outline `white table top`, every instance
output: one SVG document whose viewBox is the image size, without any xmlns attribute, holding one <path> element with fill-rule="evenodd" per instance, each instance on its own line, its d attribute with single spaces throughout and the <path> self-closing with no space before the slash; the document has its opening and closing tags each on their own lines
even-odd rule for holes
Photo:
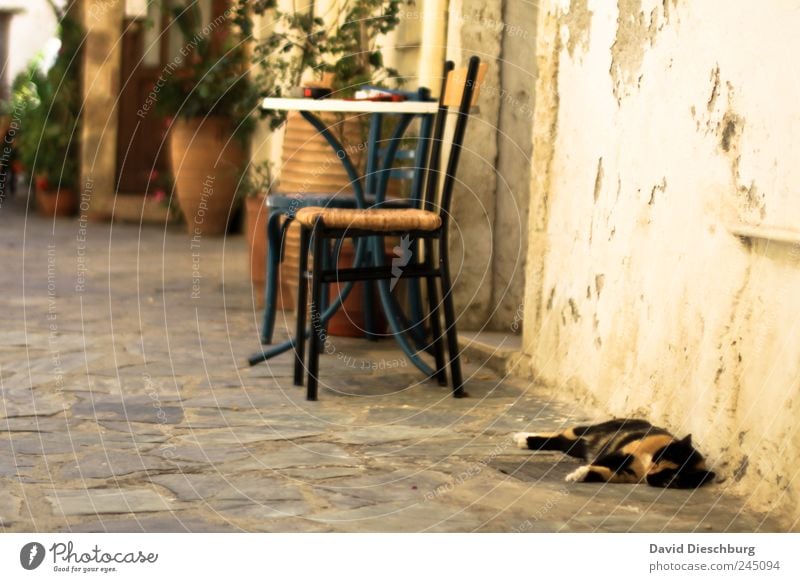
<svg viewBox="0 0 800 582">
<path fill-rule="evenodd" d="M 292 111 L 369 113 L 422 114 L 435 114 L 438 109 L 438 102 L 405 101 L 397 102 L 358 100 L 332 99 L 288 98 L 268 98 L 263 99 L 261 105 L 262 109 Z"/>
</svg>

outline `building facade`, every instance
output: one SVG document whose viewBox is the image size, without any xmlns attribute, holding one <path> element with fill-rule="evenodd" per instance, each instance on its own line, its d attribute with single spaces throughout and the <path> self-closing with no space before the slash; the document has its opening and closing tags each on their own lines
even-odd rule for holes
<svg viewBox="0 0 800 582">
<path fill-rule="evenodd" d="M 752 504 L 787 517 L 797 528 L 800 389 L 800 199 L 797 195 L 800 119 L 796 76 L 784 70 L 785 57 L 800 47 L 795 31 L 800 23 L 800 2 L 773 2 L 756 5 L 742 0 L 720 3 L 671 0 L 601 2 L 549 0 L 540 4 L 537 55 L 539 63 L 528 237 L 523 353 L 519 373 L 546 383 L 564 395 L 590 404 L 600 413 L 622 416 L 645 416 L 682 434 L 689 432 L 727 480 L 719 487 L 742 495 Z"/>
</svg>

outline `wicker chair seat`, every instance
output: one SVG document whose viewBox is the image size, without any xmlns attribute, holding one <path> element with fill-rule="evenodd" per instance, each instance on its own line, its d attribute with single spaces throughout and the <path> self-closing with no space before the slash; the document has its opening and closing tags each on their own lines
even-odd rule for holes
<svg viewBox="0 0 800 582">
<path fill-rule="evenodd" d="M 351 194 L 329 193 L 294 194 L 290 193 L 275 193 L 266 197 L 266 206 L 272 210 L 296 210 L 303 207 L 315 207 L 322 206 L 332 208 L 348 208 L 352 209 L 358 207 L 355 196 Z M 380 203 L 381 208 L 409 208 L 417 203 L 412 200 L 403 198 L 399 199 L 389 198 Z M 376 196 L 368 194 L 363 197 L 368 208 L 376 205 Z"/>
<path fill-rule="evenodd" d="M 341 229 L 366 230 L 382 232 L 389 232 L 401 230 L 434 231 L 440 228 L 442 222 L 438 213 L 416 209 L 349 209 L 314 207 L 307 207 L 297 211 L 295 220 L 308 228 L 312 228 L 319 217 L 326 228 Z"/>
</svg>

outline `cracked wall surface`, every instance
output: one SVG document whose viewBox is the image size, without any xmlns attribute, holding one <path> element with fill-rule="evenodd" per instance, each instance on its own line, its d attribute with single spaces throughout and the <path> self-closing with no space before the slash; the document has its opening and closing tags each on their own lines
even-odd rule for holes
<svg viewBox="0 0 800 582">
<path fill-rule="evenodd" d="M 598 415 L 645 416 L 679 433 L 691 433 L 725 481 L 717 486 L 746 496 L 752 504 L 784 514 L 789 527 L 798 527 L 800 433 L 796 421 L 800 407 L 800 199 L 797 195 L 800 122 L 795 78 L 785 73 L 786 59 L 800 49 L 795 31 L 800 25 L 800 1 L 757 6 L 743 0 L 728 2 L 724 11 L 713 3 L 691 3 L 678 0 L 553 0 L 541 3 L 537 36 L 538 79 L 536 88 L 522 367 L 535 377 L 596 407 Z M 752 234 L 738 237 L 743 227 Z"/>
</svg>

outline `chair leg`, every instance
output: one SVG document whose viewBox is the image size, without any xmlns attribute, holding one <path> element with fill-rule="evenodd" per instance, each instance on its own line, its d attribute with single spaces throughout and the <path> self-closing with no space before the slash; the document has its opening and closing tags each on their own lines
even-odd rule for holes
<svg viewBox="0 0 800 582">
<path fill-rule="evenodd" d="M 370 341 L 378 341 L 377 330 L 377 323 L 375 317 L 375 301 L 376 287 L 374 281 L 362 281 L 362 288 L 363 292 L 362 299 L 362 303 L 365 332 L 364 337 Z M 361 244 L 367 244 L 367 255 L 366 260 L 369 265 L 375 264 L 371 246 L 366 239 Z M 355 245 L 357 239 L 353 239 Z"/>
<path fill-rule="evenodd" d="M 427 277 L 426 280 L 429 308 L 429 322 L 431 333 L 430 339 L 434 355 L 436 367 L 435 376 L 441 386 L 447 386 L 447 379 L 445 370 L 444 349 L 440 316 L 440 312 L 441 304 L 439 300 L 437 285 L 438 285 L 437 277 Z M 433 244 L 427 240 L 425 249 L 426 255 L 425 260 L 427 264 L 432 264 L 433 260 Z M 419 325 L 423 325 L 422 321 Z"/>
<path fill-rule="evenodd" d="M 323 267 L 325 270 L 336 269 L 338 257 L 334 256 L 333 240 L 326 240 L 324 247 Z M 330 290 L 331 285 L 323 285 L 320 304 L 320 314 L 324 313 L 330 303 Z M 327 321 L 326 323 L 325 330 L 327 330 Z"/>
<path fill-rule="evenodd" d="M 300 239 L 297 302 L 295 341 L 295 352 L 294 385 L 299 386 L 303 385 L 306 328 L 306 309 L 308 289 L 308 281 L 307 277 L 308 263 L 309 240 L 310 234 L 309 229 L 301 227 Z"/>
<path fill-rule="evenodd" d="M 440 261 L 443 302 L 448 349 L 450 360 L 451 377 L 453 386 L 453 396 L 457 398 L 466 396 L 463 387 L 463 378 L 460 363 L 454 304 L 449 269 L 449 256 L 447 248 L 446 232 L 440 240 Z"/>
<path fill-rule="evenodd" d="M 421 287 L 421 280 L 417 278 L 407 279 L 407 283 L 409 306 L 409 325 L 410 333 L 418 343 L 426 343 L 426 334 L 423 310 L 423 303 Z M 420 241 L 416 239 L 411 239 L 411 249 L 413 249 L 414 257 L 419 256 Z"/>
<path fill-rule="evenodd" d="M 378 341 L 377 328 L 377 324 L 375 318 L 375 297 L 376 289 L 374 281 L 362 281 L 363 290 L 364 330 L 364 338 L 370 341 Z"/>
<path fill-rule="evenodd" d="M 272 344 L 276 316 L 277 298 L 279 286 L 279 276 L 281 257 L 282 235 L 281 224 L 282 212 L 274 211 L 269 216 L 266 233 L 268 244 L 266 270 L 265 295 L 261 340 L 262 344 Z"/>
<path fill-rule="evenodd" d="M 313 254 L 312 293 L 311 302 L 311 333 L 309 349 L 307 391 L 307 400 L 312 401 L 317 400 L 318 392 L 318 381 L 319 357 L 324 345 L 325 337 L 325 326 L 322 321 L 322 312 L 323 290 L 322 276 L 324 269 L 326 243 L 319 221 L 314 229 L 313 236 L 314 249 Z"/>
<path fill-rule="evenodd" d="M 431 335 L 430 340 L 432 345 L 436 368 L 435 376 L 440 386 L 447 386 L 447 378 L 445 370 L 446 366 L 444 354 L 444 341 L 440 318 L 440 305 L 437 288 L 438 282 L 436 277 L 430 277 L 425 280 L 428 288 L 428 299 L 430 306 L 429 319 Z"/>
</svg>

